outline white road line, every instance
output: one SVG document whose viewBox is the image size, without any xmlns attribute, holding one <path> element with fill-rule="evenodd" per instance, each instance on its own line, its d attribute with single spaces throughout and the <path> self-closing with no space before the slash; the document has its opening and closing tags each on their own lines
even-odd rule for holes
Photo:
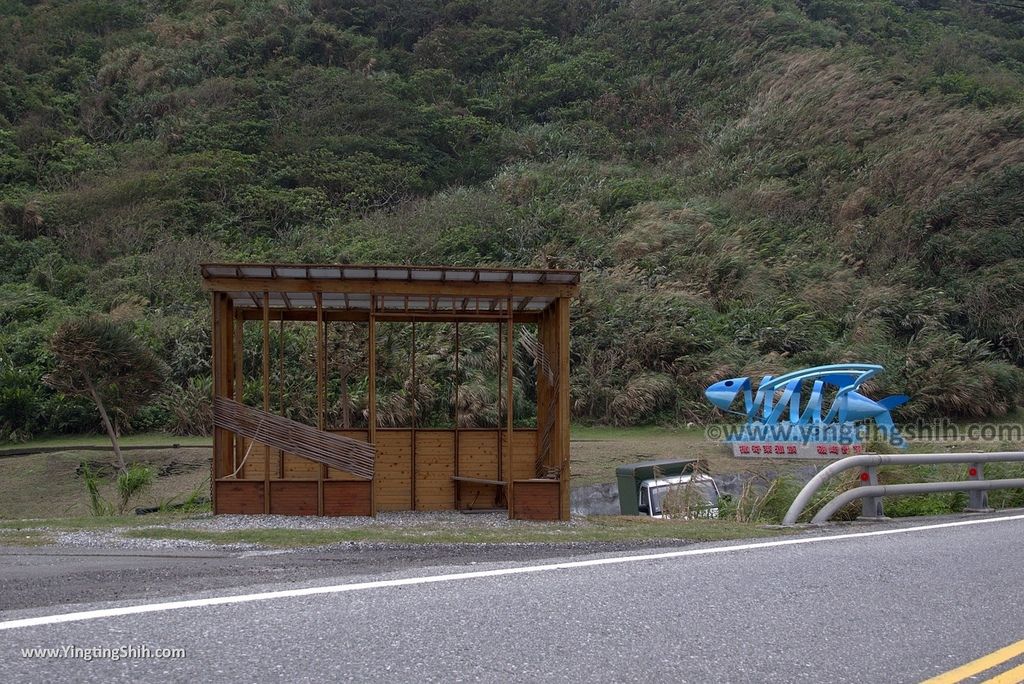
<svg viewBox="0 0 1024 684">
<path fill-rule="evenodd" d="M 788 539 L 629 556 L 622 556 L 540 565 L 366 582 L 226 596 L 119 607 L 28 618 L 0 622 L 0 630 L 49 625 L 61 623 L 165 611 L 287 598 L 339 593 L 512 575 L 640 562 L 780 547 L 859 538 L 878 537 L 930 530 L 986 524 L 1024 519 L 1024 514 L 874 531 Z"/>
</svg>

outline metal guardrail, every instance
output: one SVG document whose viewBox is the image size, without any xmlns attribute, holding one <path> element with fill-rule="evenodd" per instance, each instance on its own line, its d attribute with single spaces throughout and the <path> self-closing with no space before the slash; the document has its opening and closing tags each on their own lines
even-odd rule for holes
<svg viewBox="0 0 1024 684">
<path fill-rule="evenodd" d="M 991 462 L 1024 461 L 1024 452 L 992 452 L 985 453 L 898 454 L 868 454 L 849 457 L 830 464 L 812 478 L 797 495 L 783 520 L 783 525 L 794 525 L 819 489 L 833 476 L 853 468 L 864 468 L 861 476 L 862 486 L 844 492 L 828 503 L 811 519 L 813 524 L 823 524 L 842 507 L 857 499 L 864 499 L 862 514 L 865 518 L 882 517 L 881 497 L 951 491 L 964 491 L 970 493 L 969 511 L 988 511 L 987 491 L 992 489 L 1024 488 L 1024 479 L 984 480 L 982 464 Z M 894 485 L 879 485 L 877 481 L 877 467 L 884 465 L 930 465 L 960 463 L 969 465 L 968 480 L 952 482 L 918 483 Z"/>
</svg>

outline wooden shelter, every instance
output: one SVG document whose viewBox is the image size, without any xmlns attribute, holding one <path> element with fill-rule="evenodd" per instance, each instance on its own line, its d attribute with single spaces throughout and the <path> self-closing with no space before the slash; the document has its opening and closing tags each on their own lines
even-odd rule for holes
<svg viewBox="0 0 1024 684">
<path fill-rule="evenodd" d="M 484 500 L 520 519 L 569 519 L 569 303 L 580 287 L 578 271 L 408 266 L 209 263 L 201 266 L 204 286 L 212 294 L 214 433 L 212 489 L 214 513 L 268 513 L 302 515 L 368 515 L 391 510 L 468 510 Z M 452 429 L 417 429 L 415 417 L 408 427 L 380 427 L 377 415 L 377 323 L 411 322 L 414 341 L 416 322 L 454 322 L 455 365 L 459 363 L 459 324 L 496 325 L 499 366 L 499 420 L 494 428 L 460 428 L 457 415 Z M 316 427 L 285 418 L 284 402 L 274 411 L 271 405 L 272 364 L 271 327 L 294 323 L 316 324 Z M 327 356 L 326 327 L 347 322 L 366 326 L 367 427 L 343 430 L 326 426 L 325 387 L 331 365 Z M 529 428 L 513 426 L 513 332 L 519 324 L 536 324 L 536 425 Z M 243 404 L 242 346 L 246 320 L 262 327 L 262 407 Z M 415 343 L 411 361 L 412 386 L 416 384 Z M 501 344 L 505 345 L 507 362 L 501 368 Z"/>
</svg>

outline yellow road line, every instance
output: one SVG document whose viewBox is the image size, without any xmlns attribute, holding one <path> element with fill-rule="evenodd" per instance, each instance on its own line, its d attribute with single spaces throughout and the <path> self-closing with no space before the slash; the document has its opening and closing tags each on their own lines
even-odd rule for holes
<svg viewBox="0 0 1024 684">
<path fill-rule="evenodd" d="M 921 684 L 953 684 L 1002 664 L 1024 653 L 1024 639 L 947 672 L 927 680 Z M 994 679 L 989 682 L 1011 682 L 1015 684 L 1022 680 L 1016 679 Z M 1005 674 L 1009 675 L 1022 668 L 1015 668 Z"/>
<path fill-rule="evenodd" d="M 989 679 L 981 684 L 1021 684 L 1024 680 L 1024 664 L 1015 667 L 1007 671 Z"/>
</svg>

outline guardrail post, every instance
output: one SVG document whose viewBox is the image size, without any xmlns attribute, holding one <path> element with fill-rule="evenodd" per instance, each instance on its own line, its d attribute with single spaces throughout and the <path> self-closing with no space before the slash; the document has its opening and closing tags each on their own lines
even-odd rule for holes
<svg viewBox="0 0 1024 684">
<path fill-rule="evenodd" d="M 994 510 L 988 506 L 988 492 L 984 490 L 972 491 L 969 492 L 969 504 L 965 511 L 972 512 L 990 512 Z M 984 480 L 983 468 L 983 464 L 978 462 L 968 464 L 968 480 Z"/>
<path fill-rule="evenodd" d="M 862 512 L 858 519 L 863 520 L 884 520 L 888 519 L 884 513 L 882 498 L 875 496 L 863 497 L 862 504 Z M 861 486 L 874 486 L 878 485 L 877 471 L 877 466 L 871 465 L 867 465 L 860 476 Z"/>
</svg>

